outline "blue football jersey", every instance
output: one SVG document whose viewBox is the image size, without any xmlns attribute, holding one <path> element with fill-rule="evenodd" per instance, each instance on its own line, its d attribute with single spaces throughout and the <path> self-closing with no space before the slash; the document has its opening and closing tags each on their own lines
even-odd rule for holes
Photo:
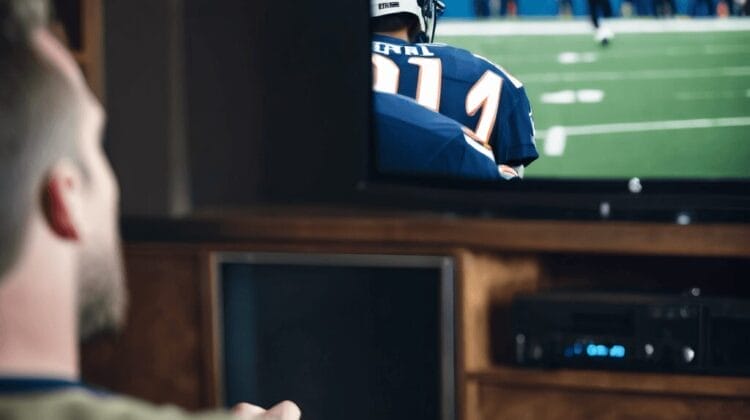
<svg viewBox="0 0 750 420">
<path fill-rule="evenodd" d="M 414 99 L 421 105 L 449 117 L 471 130 L 471 136 L 492 148 L 497 163 L 511 166 L 528 165 L 538 158 L 534 137 L 534 128 L 531 107 L 522 83 L 497 65 L 468 51 L 442 44 L 412 44 L 399 39 L 375 34 L 372 41 L 373 54 L 373 86 L 376 91 L 401 94 Z"/>
<path fill-rule="evenodd" d="M 423 107 L 410 98 L 393 94 L 374 92 L 374 119 L 375 139 L 377 147 L 377 168 L 381 173 L 395 175 L 411 175 L 434 176 L 494 181 L 503 179 L 490 151 L 464 133 L 464 127 L 452 119 Z"/>
</svg>

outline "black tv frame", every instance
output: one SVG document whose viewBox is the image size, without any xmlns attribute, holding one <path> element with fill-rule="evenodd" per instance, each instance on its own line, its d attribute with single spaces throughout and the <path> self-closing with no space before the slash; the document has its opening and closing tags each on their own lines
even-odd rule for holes
<svg viewBox="0 0 750 420">
<path fill-rule="evenodd" d="M 390 203 L 398 203 L 398 208 L 429 209 L 444 212 L 492 217 L 543 219 L 598 220 L 619 220 L 675 223 L 685 225 L 696 223 L 746 223 L 750 221 L 750 184 L 746 181 L 723 181 L 687 180 L 683 181 L 639 180 L 642 190 L 636 193 L 629 190 L 630 181 L 534 179 L 509 181 L 504 183 L 465 181 L 441 178 L 413 176 L 385 176 L 375 172 L 369 175 L 359 185 L 361 203 L 391 207 Z"/>
</svg>

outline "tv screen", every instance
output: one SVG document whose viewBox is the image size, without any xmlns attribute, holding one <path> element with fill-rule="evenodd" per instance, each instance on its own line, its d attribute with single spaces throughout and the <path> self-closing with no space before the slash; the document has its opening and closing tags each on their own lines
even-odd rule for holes
<svg viewBox="0 0 750 420">
<path fill-rule="evenodd" d="M 404 0 L 399 2 L 371 0 L 374 135 L 371 143 L 370 181 L 455 189 L 525 193 L 532 192 L 600 194 L 585 205 L 596 203 L 596 214 L 609 215 L 607 199 L 618 196 L 682 195 L 682 199 L 665 200 L 652 196 L 651 206 L 669 206 L 672 215 L 704 207 L 735 212 L 735 218 L 747 218 L 750 167 L 750 19 L 738 16 L 746 12 L 719 2 L 717 8 L 685 2 L 664 2 L 655 9 L 651 1 L 600 1 L 594 18 L 590 15 L 587 1 Z M 722 196 L 711 204 L 698 203 L 700 195 Z"/>
</svg>

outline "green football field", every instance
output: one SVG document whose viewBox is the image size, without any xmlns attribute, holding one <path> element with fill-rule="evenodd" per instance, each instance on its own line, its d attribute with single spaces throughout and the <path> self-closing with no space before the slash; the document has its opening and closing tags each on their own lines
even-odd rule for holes
<svg viewBox="0 0 750 420">
<path fill-rule="evenodd" d="M 527 177 L 619 178 L 626 177 L 657 178 L 750 178 L 750 31 L 703 32 L 619 33 L 607 48 L 595 43 L 591 34 L 567 35 L 440 36 L 438 41 L 468 49 L 499 64 L 524 83 L 534 111 L 540 158 L 528 168 Z"/>
</svg>

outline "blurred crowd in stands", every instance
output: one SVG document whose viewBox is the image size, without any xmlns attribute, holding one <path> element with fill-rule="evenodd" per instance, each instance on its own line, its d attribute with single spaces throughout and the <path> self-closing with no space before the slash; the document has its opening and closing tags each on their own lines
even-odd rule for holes
<svg viewBox="0 0 750 420">
<path fill-rule="evenodd" d="M 604 0 L 611 4 L 614 16 L 651 16 L 662 17 L 685 16 L 703 17 L 722 16 L 750 16 L 750 0 Z M 473 0 L 473 7 L 475 16 L 480 17 L 507 16 L 544 16 L 565 15 L 584 16 L 589 14 L 589 8 L 590 0 Z"/>
</svg>

